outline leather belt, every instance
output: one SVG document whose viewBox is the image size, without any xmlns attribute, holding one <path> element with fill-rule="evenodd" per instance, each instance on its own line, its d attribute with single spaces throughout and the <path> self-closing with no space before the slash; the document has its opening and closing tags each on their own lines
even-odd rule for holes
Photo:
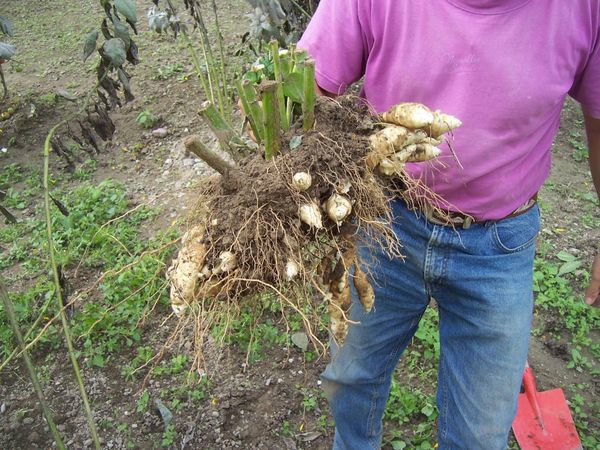
<svg viewBox="0 0 600 450">
<path fill-rule="evenodd" d="M 452 211 L 441 211 L 428 204 L 426 207 L 421 209 L 426 218 L 429 222 L 437 225 L 450 226 L 454 227 L 459 226 L 467 230 L 473 224 L 481 224 L 490 221 L 477 219 L 468 214 Z M 502 220 L 516 217 L 530 210 L 537 203 L 537 193 L 526 202 L 510 214 L 498 220 Z"/>
</svg>

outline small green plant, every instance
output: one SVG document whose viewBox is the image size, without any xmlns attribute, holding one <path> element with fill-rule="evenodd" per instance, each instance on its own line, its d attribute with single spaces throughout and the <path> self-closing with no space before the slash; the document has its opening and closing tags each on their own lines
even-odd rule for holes
<svg viewBox="0 0 600 450">
<path fill-rule="evenodd" d="M 177 431 L 174 425 L 173 424 L 169 424 L 166 428 L 162 435 L 161 444 L 162 447 L 169 447 L 174 444 L 175 439 L 177 435 Z"/>
<path fill-rule="evenodd" d="M 170 63 L 161 68 L 158 68 L 157 72 L 152 78 L 155 80 L 167 80 L 179 74 L 183 74 L 185 70 L 183 64 L 179 63 Z"/>
<path fill-rule="evenodd" d="M 150 129 L 154 127 L 158 123 L 159 119 L 150 109 L 145 109 L 140 112 L 136 118 L 136 122 L 145 129 Z"/>
<path fill-rule="evenodd" d="M 144 390 L 137 402 L 136 409 L 137 412 L 139 413 L 143 412 L 147 410 L 150 397 L 149 391 L 145 390 Z"/>
</svg>

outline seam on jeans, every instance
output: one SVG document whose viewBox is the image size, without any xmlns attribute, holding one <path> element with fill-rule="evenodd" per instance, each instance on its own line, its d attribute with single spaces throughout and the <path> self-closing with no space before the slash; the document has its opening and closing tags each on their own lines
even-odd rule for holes
<svg viewBox="0 0 600 450">
<path fill-rule="evenodd" d="M 411 323 L 407 331 L 398 342 L 388 357 L 383 373 L 378 380 L 378 387 L 385 382 L 386 378 L 385 374 L 389 371 L 392 362 L 400 350 L 407 337 L 420 321 L 425 311 L 425 308 L 422 313 L 415 319 Z M 377 389 L 372 392 L 370 409 L 367 421 L 367 431 L 370 435 L 374 433 L 374 420 L 376 404 L 379 397 L 377 394 L 378 390 Z M 372 448 L 376 450 L 380 448 L 379 442 L 375 442 L 369 437 L 369 442 Z M 391 376 L 393 376 L 392 372 Z M 389 399 L 389 392 L 388 397 Z"/>
<path fill-rule="evenodd" d="M 441 386 L 442 384 L 442 407 L 440 413 L 440 418 L 444 418 L 440 421 L 437 422 L 440 423 L 440 443 L 446 444 L 447 438 L 447 423 L 446 423 L 448 415 L 448 393 L 447 376 L 443 376 Z M 445 359 L 440 358 L 440 367 L 442 371 L 446 372 L 446 367 Z"/>
<path fill-rule="evenodd" d="M 436 240 L 439 234 L 439 227 L 436 225 L 434 225 L 428 242 L 426 251 L 425 256 L 425 260 L 423 266 L 423 279 L 425 287 L 426 293 L 429 297 L 432 297 L 433 288 L 432 287 L 432 283 L 433 279 L 432 274 L 432 269 L 434 264 L 432 260 L 433 256 L 433 241 Z"/>
</svg>

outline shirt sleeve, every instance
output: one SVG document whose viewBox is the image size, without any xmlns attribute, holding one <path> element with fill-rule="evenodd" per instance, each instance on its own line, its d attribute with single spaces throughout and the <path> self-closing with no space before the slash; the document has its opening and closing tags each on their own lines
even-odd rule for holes
<svg viewBox="0 0 600 450">
<path fill-rule="evenodd" d="M 360 79 L 364 73 L 368 48 L 367 30 L 368 26 L 368 14 L 364 14 L 370 9 L 370 0 L 321 0 L 313 17 L 297 46 L 306 49 L 308 53 L 316 62 L 316 80 L 318 85 L 326 91 L 336 94 L 341 94 L 346 91 L 349 86 Z"/>
<path fill-rule="evenodd" d="M 580 75 L 579 75 L 569 93 L 577 101 L 595 118 L 600 118 L 600 30 L 599 30 L 596 44 L 589 58 L 585 67 Z"/>
</svg>

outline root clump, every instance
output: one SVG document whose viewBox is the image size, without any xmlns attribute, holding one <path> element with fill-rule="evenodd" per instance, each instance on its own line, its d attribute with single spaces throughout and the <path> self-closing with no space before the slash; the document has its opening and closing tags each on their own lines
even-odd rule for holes
<svg viewBox="0 0 600 450">
<path fill-rule="evenodd" d="M 350 305 L 350 282 L 354 284 L 363 305 L 368 312 L 373 307 L 374 295 L 367 269 L 358 265 L 355 248 L 359 240 L 380 246 L 392 257 L 400 257 L 400 245 L 391 227 L 392 221 L 390 203 L 395 196 L 420 192 L 403 173 L 403 162 L 422 160 L 423 147 L 439 136 L 422 130 L 409 129 L 409 125 L 392 133 L 386 128 L 402 126 L 382 124 L 380 117 L 372 114 L 365 103 L 354 97 L 341 97 L 335 100 L 319 97 L 315 110 L 315 127 L 304 133 L 300 122 L 282 136 L 281 153 L 269 161 L 257 153 L 242 160 L 235 166 L 204 186 L 191 227 L 184 237 L 182 250 L 167 273 L 172 285 L 171 298 L 174 311 L 179 315 L 191 305 L 200 304 L 202 312 L 221 302 L 231 303 L 268 288 L 282 296 L 297 311 L 303 310 L 302 301 L 306 302 L 315 297 L 325 298 L 329 303 L 331 330 L 336 338 L 342 342 L 349 324 L 346 315 Z M 388 139 L 389 135 L 402 136 L 399 147 Z M 385 161 L 393 162 L 393 170 L 388 170 Z M 296 300 L 290 300 L 284 292 L 291 292 Z M 427 116 L 420 107 L 418 113 Z"/>
</svg>

